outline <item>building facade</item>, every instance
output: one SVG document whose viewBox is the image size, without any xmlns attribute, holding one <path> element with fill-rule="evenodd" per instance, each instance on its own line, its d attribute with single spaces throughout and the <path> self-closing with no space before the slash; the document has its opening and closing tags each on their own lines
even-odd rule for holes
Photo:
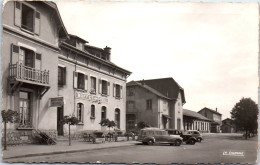
<svg viewBox="0 0 260 165">
<path fill-rule="evenodd" d="M 222 133 L 232 133 L 236 132 L 235 126 L 232 119 L 228 118 L 222 121 L 221 129 Z"/>
<path fill-rule="evenodd" d="M 211 120 L 194 111 L 189 110 L 185 109 L 183 109 L 183 120 L 184 130 L 197 130 L 203 133 L 210 133 L 211 125 Z"/>
<path fill-rule="evenodd" d="M 144 122 L 148 124 L 153 127 L 157 127 L 163 129 L 174 129 L 183 130 L 183 109 L 182 107 L 185 102 L 184 89 L 177 84 L 173 78 L 162 78 L 164 79 L 159 79 L 136 81 L 132 81 L 127 84 L 127 92 L 126 115 L 126 122 L 128 131 L 135 130 L 137 129 L 137 124 L 140 122 Z"/>
<path fill-rule="evenodd" d="M 222 119 L 222 114 L 221 114 L 216 110 L 218 109 L 214 110 L 210 109 L 205 107 L 206 108 L 201 109 L 198 113 L 199 113 L 205 117 L 211 120 L 212 120 L 211 125 L 211 127 L 210 132 L 214 133 L 218 133 L 220 132 L 220 128 Z"/>
<path fill-rule="evenodd" d="M 52 136 L 63 135 L 67 128 L 60 121 L 64 115 L 76 115 L 81 122 L 73 129 L 77 130 L 100 130 L 102 126 L 98 125 L 102 116 L 117 121 L 119 129 L 125 130 L 124 118 L 125 114 L 125 103 L 126 79 L 131 73 L 115 65 L 110 61 L 110 48 L 101 49 L 88 45 L 86 41 L 76 36 L 70 35 L 67 32 L 55 3 L 44 1 L 10 1 L 5 4 L 3 13 L 2 22 L 3 26 L 2 43 L 2 109 L 10 109 L 19 112 L 19 123 L 12 124 L 8 123 L 8 136 L 18 138 L 11 138 L 6 140 L 16 139 L 25 142 L 32 141 L 32 130 L 37 129 L 46 132 Z M 96 81 L 94 85 L 94 77 Z"/>
</svg>

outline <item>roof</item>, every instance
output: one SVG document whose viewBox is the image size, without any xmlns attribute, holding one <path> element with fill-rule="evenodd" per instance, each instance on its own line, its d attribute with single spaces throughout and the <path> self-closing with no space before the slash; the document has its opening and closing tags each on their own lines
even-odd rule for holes
<svg viewBox="0 0 260 165">
<path fill-rule="evenodd" d="M 62 34 L 65 38 L 69 38 L 69 35 L 65 27 L 61 17 L 57 6 L 56 3 L 49 1 L 40 1 L 42 2 L 49 6 L 50 7 L 52 7 L 56 12 L 58 18 L 59 24 L 60 22 L 61 27 L 59 31 L 60 33 L 61 31 L 61 36 Z"/>
<path fill-rule="evenodd" d="M 132 72 L 129 71 L 120 67 L 109 61 L 104 60 L 95 56 L 92 54 L 91 54 L 88 52 L 80 50 L 71 45 L 67 43 L 62 41 L 60 44 L 60 47 L 63 47 L 74 51 L 80 54 L 88 57 L 89 58 L 94 59 L 100 62 L 109 65 L 107 66 L 112 66 L 112 67 L 125 73 L 128 75 L 130 75 Z"/>
<path fill-rule="evenodd" d="M 227 119 L 222 120 L 222 122 L 225 121 L 232 121 L 233 123 L 233 120 L 229 118 L 225 118 Z"/>
<path fill-rule="evenodd" d="M 171 98 L 165 96 L 158 91 L 152 88 L 145 84 L 142 84 L 136 81 L 131 81 L 127 83 L 126 86 L 138 86 L 142 87 L 146 89 L 152 93 L 158 96 L 166 99 L 171 100 Z"/>
<path fill-rule="evenodd" d="M 197 112 L 200 112 L 204 110 L 209 111 L 216 114 L 222 115 L 222 114 L 214 110 L 210 109 L 206 107 L 204 107 L 204 108 Z"/>
<path fill-rule="evenodd" d="M 147 80 L 140 80 L 135 82 L 137 82 L 145 85 L 150 87 L 151 88 L 155 90 L 165 97 L 171 99 L 171 100 L 176 99 L 178 98 L 178 94 L 181 93 L 182 101 L 184 103 L 186 103 L 185 99 L 184 90 L 172 77 L 170 77 L 168 78 L 153 79 Z"/>
<path fill-rule="evenodd" d="M 192 117 L 202 120 L 211 121 L 213 121 L 209 119 L 198 113 L 197 112 L 186 109 L 183 109 L 183 115 L 186 116 Z"/>
<path fill-rule="evenodd" d="M 70 37 L 75 38 L 81 41 L 85 44 L 85 43 L 89 43 L 89 42 L 75 35 L 69 34 Z"/>
</svg>

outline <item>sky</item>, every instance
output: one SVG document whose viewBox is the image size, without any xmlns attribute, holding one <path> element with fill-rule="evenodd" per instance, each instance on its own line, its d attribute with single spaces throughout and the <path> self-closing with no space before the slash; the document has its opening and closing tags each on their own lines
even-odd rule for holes
<svg viewBox="0 0 260 165">
<path fill-rule="evenodd" d="M 117 65 L 132 72 L 126 81 L 171 77 L 175 79 L 185 91 L 186 102 L 183 107 L 190 110 L 197 111 L 205 107 L 218 110 L 222 115 L 222 120 L 230 116 L 230 112 L 236 103 L 243 97 L 249 97 L 257 103 L 258 99 L 258 29 L 259 15 L 257 3 L 196 3 L 188 2 L 184 3 L 176 2 L 110 2 L 78 1 L 74 2 L 68 1 L 61 1 L 57 3 L 63 21 L 68 33 L 76 35 L 88 41 L 90 45 L 102 48 L 107 46 L 111 47 L 111 61 Z"/>
</svg>

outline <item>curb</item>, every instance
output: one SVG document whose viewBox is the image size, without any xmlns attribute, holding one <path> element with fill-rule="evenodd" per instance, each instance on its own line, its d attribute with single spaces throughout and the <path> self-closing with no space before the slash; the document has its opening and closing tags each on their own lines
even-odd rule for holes
<svg viewBox="0 0 260 165">
<path fill-rule="evenodd" d="M 98 150 L 114 148 L 132 147 L 136 144 L 128 144 L 130 145 L 116 146 L 112 146 L 97 148 L 93 148 L 83 149 L 77 150 L 61 151 L 47 152 L 43 153 L 29 154 L 22 155 L 9 157 L 5 158 L 2 157 L 2 161 L 4 162 L 5 160 L 19 158 L 31 157 L 38 156 L 50 155 L 57 154 L 73 153 L 80 152 L 89 151 Z"/>
</svg>

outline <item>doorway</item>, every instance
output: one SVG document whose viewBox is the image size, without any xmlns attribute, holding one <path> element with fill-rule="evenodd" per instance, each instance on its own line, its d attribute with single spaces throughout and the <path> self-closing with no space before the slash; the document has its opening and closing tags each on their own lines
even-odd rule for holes
<svg viewBox="0 0 260 165">
<path fill-rule="evenodd" d="M 63 120 L 62 122 L 64 115 L 64 109 L 62 105 L 61 107 L 57 107 L 57 128 L 58 136 L 63 136 L 64 135 L 63 128 Z"/>
</svg>

